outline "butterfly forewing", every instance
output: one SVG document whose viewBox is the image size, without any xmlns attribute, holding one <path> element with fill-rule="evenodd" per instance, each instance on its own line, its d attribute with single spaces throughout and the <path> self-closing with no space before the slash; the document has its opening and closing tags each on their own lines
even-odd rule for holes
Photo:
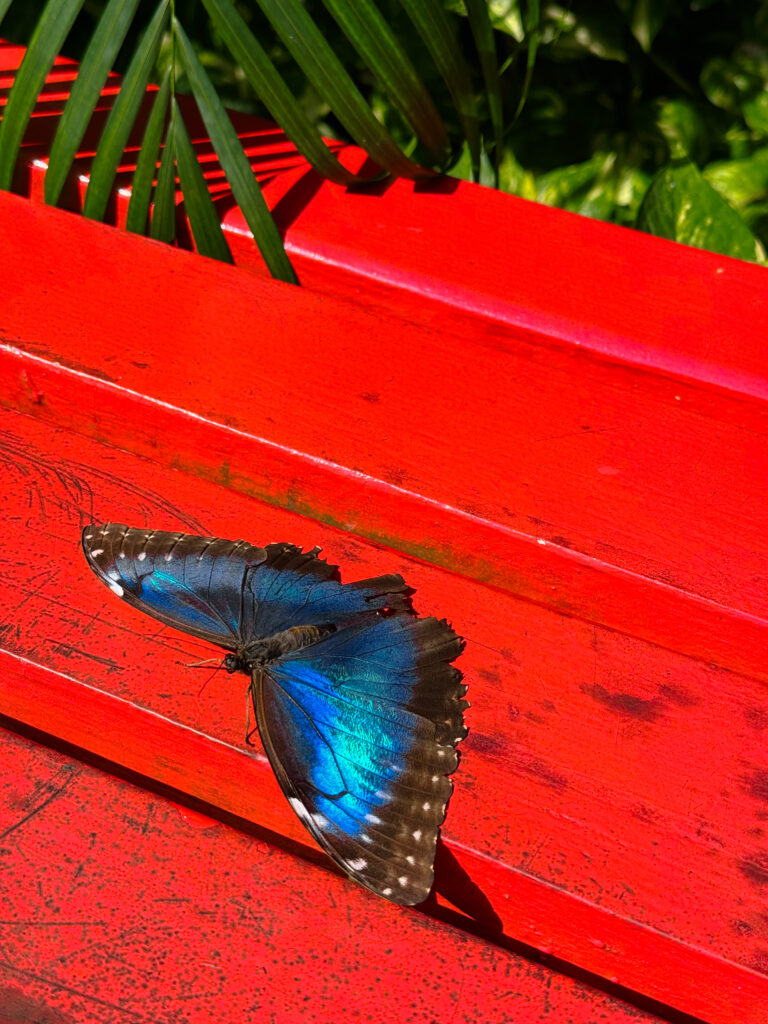
<svg viewBox="0 0 768 1024">
<path fill-rule="evenodd" d="M 248 571 L 266 561 L 266 550 L 246 543 L 167 532 L 130 528 L 117 523 L 103 526 L 88 526 L 83 532 L 83 547 L 90 566 L 106 585 L 129 603 L 165 623 L 232 650 L 242 643 L 241 629 L 244 582 Z"/>
<path fill-rule="evenodd" d="M 381 609 L 398 610 L 410 608 L 409 589 L 400 575 L 389 575 L 347 584 L 341 584 L 338 568 L 317 557 L 317 549 L 305 553 L 294 545 L 283 543 L 266 545 L 267 558 L 259 569 L 248 574 L 245 597 L 248 626 L 255 636 L 270 636 L 296 625 L 317 625 L 331 623 L 339 626 Z"/>
</svg>

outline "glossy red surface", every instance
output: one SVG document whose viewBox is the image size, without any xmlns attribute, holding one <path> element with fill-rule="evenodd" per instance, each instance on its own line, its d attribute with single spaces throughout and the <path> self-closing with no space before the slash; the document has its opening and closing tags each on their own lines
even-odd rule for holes
<svg viewBox="0 0 768 1024">
<path fill-rule="evenodd" d="M 0 357 L 6 546 L 0 573 L 0 713 L 50 735 L 269 832 L 270 843 L 310 841 L 282 800 L 265 760 L 243 749 L 244 694 L 221 672 L 199 693 L 205 675 L 186 666 L 209 654 L 105 595 L 78 552 L 79 525 L 91 518 L 322 546 L 348 579 L 400 570 L 417 590 L 418 610 L 448 616 L 469 642 L 463 661 L 473 707 L 437 874 L 437 900 L 417 919 L 444 944 L 467 928 L 484 936 L 478 960 L 496 965 L 505 942 L 519 942 L 692 1015 L 723 1024 L 765 1024 L 768 1003 L 766 661 L 768 646 L 766 473 L 768 466 L 762 270 L 461 185 L 433 192 L 399 184 L 373 195 L 302 186 L 288 173 L 267 187 L 306 286 L 299 290 L 263 279 L 233 215 L 227 221 L 241 267 L 229 268 L 7 195 L 0 195 L 3 296 Z M 553 1020 L 623 1020 L 627 1011 L 595 994 L 551 1012 Z M 370 897 L 337 880 L 302 844 L 286 862 L 297 874 L 343 885 L 367 916 Z M 372 986 L 378 983 L 351 930 L 336 930 L 334 952 Z M 502 989 L 493 980 L 468 1020 L 494 1019 Z M 545 991 L 560 975 L 539 969 L 531 1019 L 545 1019 Z M 400 954 L 406 962 L 422 955 L 423 944 L 405 923 Z M 308 917 L 303 907 L 283 911 L 282 937 Z M 81 804 L 82 827 L 97 814 L 97 796 Z M 169 923 L 164 956 L 173 958 L 176 923 Z M 335 1005 L 360 1007 L 342 986 Z"/>
</svg>

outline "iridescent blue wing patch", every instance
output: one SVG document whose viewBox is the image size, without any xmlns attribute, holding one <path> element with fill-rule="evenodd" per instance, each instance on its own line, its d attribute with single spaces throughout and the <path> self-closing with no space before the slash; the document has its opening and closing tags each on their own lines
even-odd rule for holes
<svg viewBox="0 0 768 1024">
<path fill-rule="evenodd" d="M 465 736 L 462 674 L 449 663 L 460 654 L 463 643 L 445 621 L 399 614 L 341 630 L 311 646 L 283 657 L 255 676 L 252 692 L 261 737 L 278 779 L 292 807 L 319 844 L 350 875 L 376 893 L 406 906 L 424 901 L 432 886 L 436 838 L 453 788 L 447 776 L 457 768 L 458 756 L 455 747 Z"/>
</svg>

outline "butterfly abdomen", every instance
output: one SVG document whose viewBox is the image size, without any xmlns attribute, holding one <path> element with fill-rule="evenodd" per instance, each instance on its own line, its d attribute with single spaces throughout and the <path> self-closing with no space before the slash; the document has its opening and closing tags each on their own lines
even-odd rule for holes
<svg viewBox="0 0 768 1024">
<path fill-rule="evenodd" d="M 295 626 L 268 637 L 253 641 L 244 648 L 240 656 L 246 671 L 251 671 L 265 667 L 287 654 L 301 650 L 321 640 L 337 630 L 334 624 L 329 623 L 321 625 Z"/>
</svg>

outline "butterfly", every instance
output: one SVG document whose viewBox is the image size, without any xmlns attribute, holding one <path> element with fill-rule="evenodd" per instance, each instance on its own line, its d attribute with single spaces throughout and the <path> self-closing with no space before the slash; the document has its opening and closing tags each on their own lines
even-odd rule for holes
<svg viewBox="0 0 768 1024">
<path fill-rule="evenodd" d="M 403 906 L 423 902 L 432 888 L 437 837 L 453 787 L 449 777 L 458 765 L 457 744 L 466 736 L 463 674 L 452 664 L 465 645 L 445 620 L 416 617 L 411 606 L 412 591 L 398 574 L 342 584 L 338 568 L 318 557 L 319 547 L 308 551 L 286 542 L 257 547 L 244 542 L 108 524 L 87 526 L 82 533 L 83 551 L 92 570 L 121 599 L 164 623 L 226 649 L 224 665 L 229 672 L 243 671 L 250 677 L 248 689 L 263 746 L 287 801 L 318 844 L 350 877 L 377 894 Z"/>
</svg>

